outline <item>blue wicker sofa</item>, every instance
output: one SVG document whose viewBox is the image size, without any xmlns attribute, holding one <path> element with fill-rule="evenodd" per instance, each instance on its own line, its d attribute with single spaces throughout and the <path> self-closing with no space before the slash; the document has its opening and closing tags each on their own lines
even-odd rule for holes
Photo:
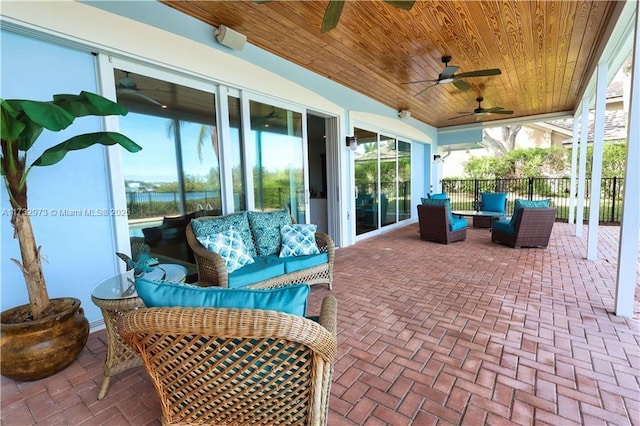
<svg viewBox="0 0 640 426">
<path fill-rule="evenodd" d="M 271 288 L 297 283 L 317 284 L 325 283 L 332 289 L 333 268 L 335 253 L 335 246 L 332 239 L 326 234 L 316 231 L 316 225 L 294 224 L 287 210 L 269 212 L 247 211 L 214 217 L 208 216 L 192 219 L 186 228 L 187 242 L 193 251 L 198 273 L 198 286 L 217 286 L 229 288 Z"/>
</svg>

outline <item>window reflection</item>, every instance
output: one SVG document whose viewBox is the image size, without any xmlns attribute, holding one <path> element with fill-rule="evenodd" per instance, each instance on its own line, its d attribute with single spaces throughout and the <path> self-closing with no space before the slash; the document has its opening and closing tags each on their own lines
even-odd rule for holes
<svg viewBox="0 0 640 426">
<path fill-rule="evenodd" d="M 129 217 L 129 232 L 131 237 L 140 238 L 150 247 L 152 255 L 179 260 L 194 262 L 186 242 L 185 229 L 190 218 L 200 215 L 220 215 L 222 211 L 218 129 L 215 117 L 215 98 L 214 94 L 136 74 L 115 70 L 117 100 L 130 111 L 127 115 L 119 118 L 120 130 L 141 145 L 143 150 L 134 154 L 123 151 L 122 160 Z"/>
<path fill-rule="evenodd" d="M 247 144 L 247 162 L 252 168 L 255 209 L 266 211 L 287 208 L 298 223 L 305 223 L 304 174 L 303 142 L 302 135 L 302 114 L 281 108 L 250 100 L 251 139 Z"/>
</svg>

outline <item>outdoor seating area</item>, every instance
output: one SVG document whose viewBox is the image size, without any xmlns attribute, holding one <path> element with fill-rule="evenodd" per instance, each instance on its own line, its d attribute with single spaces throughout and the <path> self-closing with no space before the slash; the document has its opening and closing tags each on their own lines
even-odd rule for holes
<svg viewBox="0 0 640 426">
<path fill-rule="evenodd" d="M 468 229 L 465 243 L 447 245 L 427 244 L 421 240 L 417 222 L 336 251 L 333 291 L 324 286 L 312 286 L 308 304 L 308 315 L 320 315 L 322 302 L 329 295 L 337 299 L 336 331 L 337 349 L 328 405 L 328 425 L 389 424 L 393 425 L 460 424 L 547 424 L 570 425 L 599 424 L 640 425 L 640 364 L 638 319 L 640 315 L 640 295 L 637 291 L 633 320 L 613 315 L 619 227 L 599 227 L 599 260 L 585 260 L 586 239 L 573 236 L 572 225 L 558 222 L 554 224 L 547 250 L 515 250 L 489 240 L 486 229 Z M 107 348 L 105 329 L 92 333 L 78 359 L 64 371 L 41 381 L 21 383 L 2 377 L 2 424 L 161 424 L 162 407 L 144 367 L 135 367 L 114 375 L 106 398 L 98 400 Z"/>
</svg>

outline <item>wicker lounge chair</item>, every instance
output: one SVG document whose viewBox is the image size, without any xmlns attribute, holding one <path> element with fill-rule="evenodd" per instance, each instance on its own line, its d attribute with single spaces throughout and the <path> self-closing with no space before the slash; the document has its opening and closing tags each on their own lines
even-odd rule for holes
<svg viewBox="0 0 640 426">
<path fill-rule="evenodd" d="M 182 308 L 143 308 L 125 313 L 117 325 L 122 338 L 139 351 L 161 403 L 163 424 L 220 424 L 233 425 L 256 424 L 269 425 L 286 424 L 325 425 L 327 421 L 328 403 L 336 349 L 336 298 L 328 296 L 323 300 L 319 321 L 274 311 L 246 309 Z"/>
<path fill-rule="evenodd" d="M 492 230 L 492 241 L 504 244 L 513 248 L 530 247 L 534 247 L 547 248 L 557 212 L 557 208 L 521 208 L 513 226 L 514 232 L 510 233 L 504 231 L 494 226 Z"/>
<path fill-rule="evenodd" d="M 454 231 L 450 230 L 449 214 L 446 206 L 424 205 L 417 205 L 418 211 L 419 226 L 420 232 L 420 238 L 423 240 L 432 241 L 447 244 L 458 241 L 462 241 L 466 239 L 466 228 Z"/>
</svg>

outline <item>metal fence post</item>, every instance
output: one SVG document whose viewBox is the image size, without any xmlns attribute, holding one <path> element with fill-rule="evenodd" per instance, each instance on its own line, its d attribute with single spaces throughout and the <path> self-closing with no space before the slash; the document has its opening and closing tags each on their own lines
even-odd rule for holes
<svg viewBox="0 0 640 426">
<path fill-rule="evenodd" d="M 611 216 L 610 220 L 611 222 L 615 222 L 616 199 L 617 195 L 617 179 L 614 175 L 613 180 L 612 199 L 611 212 Z"/>
</svg>

